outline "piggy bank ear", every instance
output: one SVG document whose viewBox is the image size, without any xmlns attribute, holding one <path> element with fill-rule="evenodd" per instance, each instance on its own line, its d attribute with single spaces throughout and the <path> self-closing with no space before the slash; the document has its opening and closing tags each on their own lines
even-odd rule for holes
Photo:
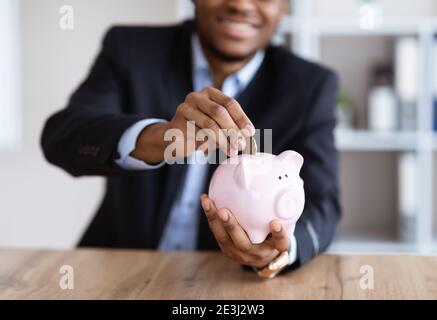
<svg viewBox="0 0 437 320">
<path fill-rule="evenodd" d="M 234 179 L 235 179 L 237 183 L 241 188 L 248 189 L 250 188 L 251 180 L 253 177 L 257 166 L 256 165 L 255 161 L 250 159 L 244 158 L 242 158 L 241 162 L 238 164 L 234 173 Z"/>
<path fill-rule="evenodd" d="M 303 165 L 304 160 L 302 156 L 298 153 L 294 151 L 288 150 L 283 152 L 278 156 L 281 161 L 285 161 L 289 163 L 292 163 L 297 171 L 299 172 Z"/>
</svg>

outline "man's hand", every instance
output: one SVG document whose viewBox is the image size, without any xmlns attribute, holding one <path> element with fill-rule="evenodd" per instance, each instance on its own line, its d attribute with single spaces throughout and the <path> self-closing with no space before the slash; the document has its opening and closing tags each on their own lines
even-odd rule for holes
<svg viewBox="0 0 437 320">
<path fill-rule="evenodd" d="M 180 144 L 180 149 L 177 147 L 177 154 L 188 157 L 197 150 L 205 141 L 191 141 L 196 138 L 187 134 L 187 123 L 191 121 L 195 122 L 195 130 L 196 134 L 201 129 L 208 129 L 212 134 L 208 135 L 208 139 L 213 139 L 211 144 L 220 149 L 228 155 L 234 155 L 245 148 L 245 138 L 255 135 L 255 128 L 237 101 L 223 94 L 220 90 L 213 88 L 206 88 L 199 92 L 193 92 L 187 95 L 184 102 L 178 106 L 176 113 L 169 123 L 161 123 L 149 126 L 143 131 L 138 139 L 136 148 L 132 153 L 133 156 L 148 163 L 156 163 L 164 160 L 164 150 L 172 141 L 164 142 L 164 136 L 166 131 L 172 129 L 179 129 L 183 134 L 184 139 Z M 233 138 L 228 144 L 228 139 L 222 129 L 233 131 Z"/>
<path fill-rule="evenodd" d="M 266 266 L 277 257 L 280 253 L 289 249 L 289 239 L 285 229 L 279 220 L 273 220 L 270 224 L 271 233 L 263 243 L 259 244 L 252 244 L 246 233 L 238 223 L 236 219 L 228 209 L 217 209 L 213 201 L 205 194 L 201 196 L 201 203 L 207 217 L 210 228 L 216 239 L 222 252 L 227 256 L 236 262 L 242 264 L 259 268 Z"/>
</svg>

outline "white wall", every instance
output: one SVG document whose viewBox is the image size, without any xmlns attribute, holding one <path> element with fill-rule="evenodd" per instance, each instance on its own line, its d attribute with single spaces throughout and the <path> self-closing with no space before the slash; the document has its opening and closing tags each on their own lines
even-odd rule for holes
<svg viewBox="0 0 437 320">
<path fill-rule="evenodd" d="M 104 31 L 113 23 L 167 23 L 175 21 L 177 17 L 176 0 L 69 0 L 68 4 L 75 9 L 75 29 L 71 31 L 61 30 L 59 26 L 59 9 L 67 2 L 56 0 L 21 0 L 21 30 L 23 94 L 23 143 L 16 152 L 0 151 L 0 247 L 70 247 L 75 244 L 94 212 L 102 196 L 103 179 L 97 178 L 73 179 L 62 171 L 47 164 L 43 158 L 39 145 L 39 140 L 43 124 L 47 117 L 55 111 L 65 106 L 68 96 L 84 77 L 99 48 Z"/>
<path fill-rule="evenodd" d="M 20 116 L 20 100 L 21 96 L 20 75 L 19 69 L 20 65 L 19 44 L 19 27 L 18 18 L 20 14 L 19 9 L 19 3 L 14 0 L 0 0 L 0 51 L 2 54 L 0 61 L 0 86 L 1 90 L 0 101 L 0 149 L 5 150 L 13 150 L 20 140 L 21 125 Z"/>
</svg>

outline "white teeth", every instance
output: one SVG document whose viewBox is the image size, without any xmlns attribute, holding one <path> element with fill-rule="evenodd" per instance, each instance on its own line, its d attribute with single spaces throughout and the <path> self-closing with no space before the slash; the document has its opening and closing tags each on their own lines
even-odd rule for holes
<svg viewBox="0 0 437 320">
<path fill-rule="evenodd" d="M 252 29 L 252 26 L 250 24 L 246 23 L 235 22 L 227 20 L 223 20 L 224 23 L 229 25 L 234 28 L 242 30 L 248 30 Z"/>
</svg>

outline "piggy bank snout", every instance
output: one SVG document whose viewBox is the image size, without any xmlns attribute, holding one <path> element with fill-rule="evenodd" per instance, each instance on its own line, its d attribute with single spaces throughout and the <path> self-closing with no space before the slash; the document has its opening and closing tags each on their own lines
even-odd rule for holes
<svg viewBox="0 0 437 320">
<path fill-rule="evenodd" d="M 281 193 L 277 196 L 276 203 L 276 213 L 277 217 L 286 220 L 297 219 L 301 213 L 303 209 L 300 204 L 299 200 L 296 196 L 292 191 L 286 191 Z"/>
</svg>

